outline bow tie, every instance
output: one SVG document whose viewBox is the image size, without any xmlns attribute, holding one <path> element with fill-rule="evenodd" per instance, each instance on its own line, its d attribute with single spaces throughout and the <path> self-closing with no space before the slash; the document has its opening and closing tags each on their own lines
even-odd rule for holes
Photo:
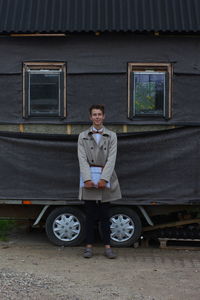
<svg viewBox="0 0 200 300">
<path fill-rule="evenodd" d="M 92 133 L 95 134 L 103 134 L 103 131 L 101 130 L 102 131 L 98 130 L 94 131 L 93 129 Z"/>
<path fill-rule="evenodd" d="M 103 128 L 97 129 L 94 127 L 92 127 L 92 133 L 95 134 L 102 134 L 103 132 Z"/>
</svg>

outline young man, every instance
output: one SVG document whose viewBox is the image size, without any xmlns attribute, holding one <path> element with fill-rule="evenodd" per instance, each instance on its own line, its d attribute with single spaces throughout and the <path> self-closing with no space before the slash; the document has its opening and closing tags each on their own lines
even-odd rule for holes
<svg viewBox="0 0 200 300">
<path fill-rule="evenodd" d="M 89 110 L 92 126 L 87 130 L 80 133 L 78 141 L 78 155 L 81 179 L 79 194 L 79 199 L 85 201 L 86 221 L 86 247 L 83 256 L 86 258 L 91 258 L 93 254 L 94 230 L 95 221 L 99 219 L 101 223 L 101 227 L 105 249 L 104 254 L 107 258 L 115 258 L 116 256 L 113 252 L 110 246 L 110 233 L 109 210 L 110 202 L 121 198 L 121 193 L 120 188 L 116 174 L 114 170 L 117 151 L 117 135 L 103 126 L 103 122 L 105 117 L 103 105 L 92 105 Z"/>
</svg>

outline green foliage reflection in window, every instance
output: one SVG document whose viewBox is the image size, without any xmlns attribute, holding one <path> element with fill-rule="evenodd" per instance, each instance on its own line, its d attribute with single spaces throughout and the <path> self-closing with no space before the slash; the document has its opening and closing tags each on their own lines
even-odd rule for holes
<svg viewBox="0 0 200 300">
<path fill-rule="evenodd" d="M 165 98 L 165 72 L 156 72 L 152 71 L 148 72 L 144 71 L 145 72 L 134 72 L 134 115 L 163 115 L 164 106 Z"/>
</svg>

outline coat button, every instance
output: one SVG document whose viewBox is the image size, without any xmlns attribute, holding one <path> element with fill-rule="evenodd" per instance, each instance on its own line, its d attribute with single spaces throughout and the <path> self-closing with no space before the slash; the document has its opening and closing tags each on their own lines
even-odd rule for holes
<svg viewBox="0 0 200 300">
<path fill-rule="evenodd" d="M 93 147 L 90 148 L 93 150 Z"/>
<path fill-rule="evenodd" d="M 106 148 L 103 149 L 106 150 Z"/>
</svg>

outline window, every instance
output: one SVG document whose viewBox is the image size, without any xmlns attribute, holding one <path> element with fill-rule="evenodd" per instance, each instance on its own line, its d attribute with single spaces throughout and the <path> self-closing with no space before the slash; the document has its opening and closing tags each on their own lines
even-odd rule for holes
<svg viewBox="0 0 200 300">
<path fill-rule="evenodd" d="M 129 90 L 128 109 L 130 118 L 142 118 L 146 117 L 153 118 L 158 117 L 167 119 L 171 118 L 171 94 L 172 68 L 171 64 L 166 64 L 160 63 L 156 64 L 146 63 L 148 64 L 133 63 L 129 63 L 128 68 L 128 86 Z"/>
<path fill-rule="evenodd" d="M 28 118 L 42 118 L 46 117 L 51 118 L 62 118 L 66 117 L 66 68 L 65 63 L 24 63 L 23 68 L 23 117 Z"/>
</svg>

